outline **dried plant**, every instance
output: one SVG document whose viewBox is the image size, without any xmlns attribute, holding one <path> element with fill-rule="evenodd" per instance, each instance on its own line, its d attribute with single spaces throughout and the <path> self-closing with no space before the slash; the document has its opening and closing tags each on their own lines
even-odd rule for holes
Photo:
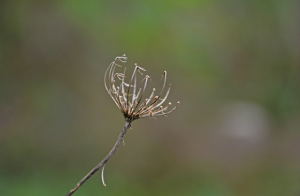
<svg viewBox="0 0 300 196">
<path fill-rule="evenodd" d="M 171 104 L 170 102 L 165 106 L 162 105 L 166 100 L 170 92 L 171 84 L 163 97 L 162 98 L 162 94 L 165 88 L 167 72 L 165 70 L 162 78 L 163 80 L 163 85 L 161 90 L 158 95 L 154 96 L 156 90 L 153 88 L 152 92 L 149 97 L 143 100 L 143 98 L 147 85 L 148 81 L 152 79 L 147 74 L 142 81 L 145 84 L 137 91 L 137 76 L 138 72 L 143 75 L 142 71 L 146 71 L 145 69 L 136 65 L 130 80 L 128 84 L 125 81 L 125 77 L 126 67 L 123 73 L 116 73 L 116 67 L 122 67 L 117 63 L 125 63 L 127 59 L 125 55 L 117 57 L 115 59 L 109 66 L 106 71 L 104 78 L 105 87 L 107 91 L 115 103 L 122 113 L 125 119 L 125 124 L 119 136 L 117 141 L 110 152 L 108 154 L 103 160 L 86 175 L 83 179 L 78 182 L 74 188 L 70 190 L 66 196 L 72 195 L 81 185 L 97 171 L 102 167 L 102 181 L 104 186 L 105 186 L 103 174 L 105 164 L 115 152 L 119 146 L 122 141 L 124 142 L 123 138 L 127 131 L 131 126 L 132 121 L 143 118 L 150 117 L 165 116 L 175 110 L 179 104 L 179 102 L 177 102 L 176 106 L 170 110 L 168 110 Z"/>
</svg>

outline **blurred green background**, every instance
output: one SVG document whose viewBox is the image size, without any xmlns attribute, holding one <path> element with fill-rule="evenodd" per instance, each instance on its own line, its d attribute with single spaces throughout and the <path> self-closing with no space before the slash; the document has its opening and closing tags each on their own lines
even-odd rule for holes
<svg viewBox="0 0 300 196">
<path fill-rule="evenodd" d="M 178 109 L 167 117 L 140 120 L 133 123 L 133 128 L 125 136 L 126 146 L 122 145 L 106 165 L 105 176 L 107 187 L 102 186 L 100 171 L 90 178 L 74 195 L 149 195 L 262 196 L 300 196 L 300 5 L 299 1 L 266 0 L 260 1 L 215 0 L 159 1 L 135 1 L 67 0 L 63 1 L 3 0 L 0 4 L 0 195 L 49 196 L 64 195 L 109 152 L 123 126 L 123 118 L 104 88 L 103 78 L 106 68 L 116 57 L 125 53 L 129 59 L 125 65 L 130 73 L 137 62 L 152 77 L 151 86 L 160 89 L 161 83 L 160 79 L 164 70 L 168 71 L 167 83 L 173 83 L 169 99 L 173 104 L 179 100 L 181 104 Z"/>
</svg>

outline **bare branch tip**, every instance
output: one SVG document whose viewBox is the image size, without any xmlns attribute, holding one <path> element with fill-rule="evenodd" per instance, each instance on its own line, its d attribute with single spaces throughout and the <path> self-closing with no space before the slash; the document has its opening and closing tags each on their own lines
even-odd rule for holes
<svg viewBox="0 0 300 196">
<path fill-rule="evenodd" d="M 103 185 L 106 186 L 105 182 L 104 181 L 104 171 L 105 165 L 103 165 L 102 170 L 101 176 Z"/>
</svg>

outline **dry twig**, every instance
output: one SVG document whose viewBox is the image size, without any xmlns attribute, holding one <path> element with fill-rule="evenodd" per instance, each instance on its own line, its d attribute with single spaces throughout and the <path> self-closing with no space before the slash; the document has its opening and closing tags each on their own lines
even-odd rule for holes
<svg viewBox="0 0 300 196">
<path fill-rule="evenodd" d="M 175 110 L 179 104 L 179 101 L 174 108 L 168 111 L 168 107 L 172 104 L 170 103 L 165 107 L 161 105 L 166 101 L 170 91 L 171 85 L 169 87 L 164 97 L 161 97 L 164 90 L 166 84 L 166 80 L 167 72 L 165 71 L 163 75 L 164 83 L 159 95 L 154 96 L 155 88 L 153 88 L 152 92 L 149 97 L 142 101 L 147 84 L 149 80 L 151 80 L 150 76 L 146 75 L 142 82 L 144 81 L 144 86 L 137 91 L 137 71 L 142 75 L 142 71 L 146 71 L 145 69 L 140 67 L 136 65 L 129 83 L 124 82 L 126 68 L 123 73 L 116 73 L 115 70 L 119 62 L 126 62 L 127 58 L 125 55 L 120 57 L 116 57 L 114 61 L 110 64 L 106 71 L 104 78 L 105 87 L 108 93 L 122 113 L 125 119 L 125 124 L 119 136 L 117 141 L 107 156 L 96 166 L 81 180 L 78 182 L 74 188 L 70 190 L 66 196 L 70 196 L 88 179 L 97 171 L 103 166 L 103 170 L 105 164 L 113 155 L 116 151 L 122 141 L 124 142 L 123 138 L 127 131 L 131 126 L 132 121 L 142 118 L 148 117 L 165 116 Z M 104 182 L 103 173 L 102 169 L 102 179 L 104 186 L 106 186 Z M 120 80 L 119 81 L 119 85 L 116 84 L 116 79 Z"/>
</svg>

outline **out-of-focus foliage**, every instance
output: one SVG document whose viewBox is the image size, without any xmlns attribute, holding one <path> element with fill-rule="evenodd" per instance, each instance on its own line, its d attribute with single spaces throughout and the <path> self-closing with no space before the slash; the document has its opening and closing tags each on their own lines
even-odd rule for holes
<svg viewBox="0 0 300 196">
<path fill-rule="evenodd" d="M 168 81 L 172 86 L 169 101 L 181 101 L 180 107 L 167 118 L 145 119 L 133 123 L 133 128 L 125 135 L 126 147 L 121 146 L 106 166 L 105 175 L 107 187 L 103 187 L 98 173 L 86 182 L 74 195 L 189 195 L 223 196 L 300 195 L 300 171 L 300 54 L 300 5 L 298 1 L 265 0 L 261 1 L 214 0 L 162 1 L 120 1 L 70 0 L 49 2 L 45 1 L 6 1 L 0 2 L 0 177 L 0 195 L 64 195 L 93 167 L 109 152 L 123 126 L 123 119 L 104 89 L 103 78 L 106 68 L 115 57 L 124 53 L 130 58 L 126 66 L 130 72 L 137 62 L 152 77 L 151 86 L 161 86 L 160 78 L 164 70 L 168 71 Z"/>
</svg>

